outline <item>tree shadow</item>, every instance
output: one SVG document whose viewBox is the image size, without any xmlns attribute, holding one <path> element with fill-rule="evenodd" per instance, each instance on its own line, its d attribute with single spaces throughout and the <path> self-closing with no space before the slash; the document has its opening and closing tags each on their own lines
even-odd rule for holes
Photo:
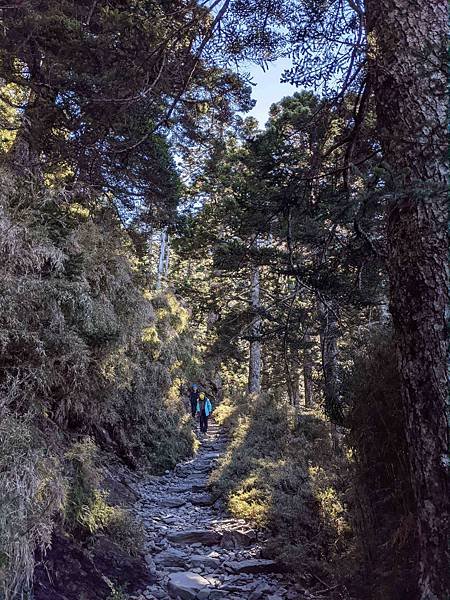
<svg viewBox="0 0 450 600">
<path fill-rule="evenodd" d="M 240 401 L 223 421 L 224 426 L 230 430 L 230 443 L 227 451 L 210 480 L 213 490 L 224 498 L 227 507 L 234 516 L 246 519 L 265 531 L 267 540 L 263 552 L 264 556 L 277 559 L 290 570 L 301 574 L 311 586 L 333 587 L 337 581 L 336 571 L 344 572 L 343 568 L 350 545 L 350 529 L 345 508 L 344 494 L 347 487 L 346 482 L 347 459 L 333 450 L 329 424 L 319 410 L 306 410 L 295 416 L 287 405 L 267 394 Z"/>
</svg>

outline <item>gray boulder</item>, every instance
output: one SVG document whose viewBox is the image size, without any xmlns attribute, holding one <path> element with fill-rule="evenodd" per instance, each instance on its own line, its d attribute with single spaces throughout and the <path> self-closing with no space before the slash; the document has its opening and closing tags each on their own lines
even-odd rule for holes
<svg viewBox="0 0 450 600">
<path fill-rule="evenodd" d="M 199 554 L 190 556 L 190 562 L 193 567 L 201 567 L 215 569 L 220 566 L 221 562 L 218 558 L 212 557 L 208 555 L 197 555 Z"/>
<path fill-rule="evenodd" d="M 193 495 L 190 499 L 190 500 L 193 505 L 202 506 L 210 506 L 214 503 L 214 499 L 211 495 L 204 493 L 205 494 L 201 494 Z"/>
<path fill-rule="evenodd" d="M 178 572 L 170 575 L 167 585 L 168 592 L 171 598 L 180 598 L 183 600 L 192 600 L 196 598 L 201 590 L 209 587 L 209 582 L 199 574 L 191 572 Z"/>
<path fill-rule="evenodd" d="M 176 549 L 171 549 L 169 550 L 163 551 L 153 557 L 155 563 L 167 567 L 185 567 L 187 560 L 183 553 Z"/>
<path fill-rule="evenodd" d="M 256 539 L 256 535 L 255 531 L 251 530 L 232 529 L 230 530 L 226 530 L 222 532 L 221 547 L 229 549 L 252 546 Z"/>
</svg>

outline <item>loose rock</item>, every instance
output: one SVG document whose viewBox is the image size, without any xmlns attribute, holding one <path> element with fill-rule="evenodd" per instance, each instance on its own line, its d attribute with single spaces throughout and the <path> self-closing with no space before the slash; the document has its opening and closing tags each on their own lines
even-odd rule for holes
<svg viewBox="0 0 450 600">
<path fill-rule="evenodd" d="M 183 600 L 190 600 L 195 599 L 201 590 L 209 585 L 207 580 L 200 575 L 192 572 L 180 572 L 170 575 L 167 586 L 168 591 L 171 597 L 175 598 L 179 597 Z"/>
<path fill-rule="evenodd" d="M 208 555 L 192 555 L 190 558 L 191 565 L 194 567 L 208 567 L 214 569 L 220 566 L 221 562 L 219 559 Z"/>
<path fill-rule="evenodd" d="M 160 565 L 174 567 L 184 567 L 187 561 L 185 555 L 180 551 L 176 549 L 171 549 L 166 551 L 161 552 L 154 557 L 155 562 Z"/>
<path fill-rule="evenodd" d="M 208 546 L 213 546 L 220 543 L 221 535 L 213 530 L 188 530 L 184 531 L 171 533 L 167 536 L 168 540 L 176 544 L 188 544 L 199 543 Z"/>
<path fill-rule="evenodd" d="M 227 515 L 220 499 L 216 500 L 208 490 L 208 473 L 225 448 L 226 441 L 224 437 L 217 438 L 217 430 L 213 423 L 210 432 L 201 438 L 202 445 L 196 457 L 177 466 L 175 470 L 160 477 L 151 476 L 142 481 L 132 481 L 138 495 L 135 513 L 143 522 L 147 538 L 145 542 L 147 569 L 147 574 L 154 583 L 144 591 L 141 600 L 167 600 L 171 598 L 185 600 L 267 600 L 271 593 L 274 600 L 299 597 L 294 584 L 288 585 L 284 575 L 275 574 L 280 568 L 270 557 L 261 561 L 261 543 L 256 533 L 244 520 L 232 518 Z"/>
</svg>

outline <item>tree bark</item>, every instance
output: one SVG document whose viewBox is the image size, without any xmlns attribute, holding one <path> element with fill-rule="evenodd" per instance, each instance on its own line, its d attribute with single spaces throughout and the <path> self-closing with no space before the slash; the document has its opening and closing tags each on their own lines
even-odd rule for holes
<svg viewBox="0 0 450 600">
<path fill-rule="evenodd" d="M 300 366 L 296 359 L 293 365 L 292 384 L 292 405 L 297 408 L 300 404 L 300 380 L 301 382 L 300 373 Z"/>
<path fill-rule="evenodd" d="M 300 404 L 300 374 L 301 366 L 299 353 L 296 349 L 291 351 L 285 358 L 285 367 L 287 388 L 290 404 L 294 407 L 298 407 Z M 289 359 L 289 355 L 290 353 L 290 361 Z"/>
<path fill-rule="evenodd" d="M 313 392 L 312 369 L 312 359 L 310 349 L 306 346 L 303 351 L 303 371 L 304 393 L 304 403 L 306 408 L 312 407 L 313 403 Z M 305 333 L 304 340 L 305 344 L 310 344 L 310 336 L 308 332 Z"/>
<path fill-rule="evenodd" d="M 388 261 L 390 280 L 390 309 L 393 320 L 401 382 L 402 400 L 406 416 L 408 448 L 415 496 L 419 562 L 417 569 L 418 598 L 422 600 L 443 600 L 449 597 L 450 588 L 447 549 L 447 530 L 449 504 L 448 481 L 444 458 L 447 451 L 447 427 L 445 415 L 446 387 L 446 345 L 445 310 L 447 303 L 447 278 L 446 195 L 447 167 L 445 159 L 446 143 L 446 111 L 445 40 L 447 29 L 447 3 L 443 0 L 366 0 L 368 38 L 369 73 L 375 95 L 379 134 L 387 166 L 390 204 L 387 217 Z"/>
<path fill-rule="evenodd" d="M 249 393 L 259 393 L 261 389 L 261 372 L 262 352 L 260 336 L 261 334 L 261 318 L 259 314 L 260 304 L 260 275 L 258 266 L 254 266 L 252 271 L 251 280 L 251 303 L 254 315 L 253 321 L 251 327 L 250 355 L 249 360 L 249 368 L 248 389 Z"/>
<path fill-rule="evenodd" d="M 55 119 L 54 104 L 55 94 L 48 92 L 38 95 L 34 92 L 30 92 L 27 104 L 23 112 L 21 125 L 17 131 L 14 141 L 8 153 L 8 161 L 11 167 L 17 172 L 22 174 L 25 172 L 41 180 L 43 179 L 43 172 L 42 155 L 48 142 Z"/>
<path fill-rule="evenodd" d="M 339 330 L 336 315 L 332 306 L 319 300 L 318 304 L 320 323 L 320 334 L 322 365 L 324 381 L 325 410 L 331 421 L 336 421 L 340 405 L 340 384 L 337 341 L 339 336 Z"/>
<path fill-rule="evenodd" d="M 149 281 L 153 281 L 153 261 L 154 257 L 153 234 L 153 226 L 151 226 L 148 236 L 147 250 L 148 270 L 148 277 Z"/>
<path fill-rule="evenodd" d="M 166 252 L 164 266 L 164 278 L 168 281 L 169 270 L 170 258 L 170 240 L 167 230 L 166 233 Z"/>
<path fill-rule="evenodd" d="M 25 106 L 21 114 L 21 123 L 18 129 L 13 143 L 8 153 L 8 162 L 15 171 L 21 174 L 27 173 L 42 181 L 44 177 L 44 158 L 52 139 L 52 130 L 55 124 L 57 112 L 55 104 L 57 94 L 50 84 L 49 67 L 42 51 L 34 41 L 26 40 L 22 48 L 24 52 L 22 59 L 27 66 L 30 79 L 30 86 Z M 9 68 L 14 72 L 15 67 L 10 64 Z M 10 55 L 9 60 L 13 60 Z"/>
<path fill-rule="evenodd" d="M 160 245 L 158 265 L 157 272 L 157 278 L 156 289 L 160 290 L 162 286 L 162 282 L 165 272 L 166 264 L 167 244 L 167 240 L 168 236 L 167 233 L 167 229 L 162 229 L 160 237 Z"/>
</svg>

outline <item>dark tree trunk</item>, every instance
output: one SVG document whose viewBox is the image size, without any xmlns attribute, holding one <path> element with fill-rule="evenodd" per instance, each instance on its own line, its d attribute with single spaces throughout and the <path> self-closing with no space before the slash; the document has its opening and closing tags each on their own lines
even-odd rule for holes
<svg viewBox="0 0 450 600">
<path fill-rule="evenodd" d="M 29 67 L 31 80 L 34 85 L 34 91 L 29 91 L 27 102 L 22 115 L 22 120 L 14 141 L 8 153 L 8 160 L 12 168 L 21 174 L 25 173 L 30 174 L 39 179 L 43 179 L 43 171 L 45 160 L 45 154 L 51 142 L 52 132 L 56 117 L 56 109 L 55 105 L 56 93 L 47 83 L 48 73 L 46 65 L 40 52 L 33 47 L 33 54 L 36 65 Z"/>
<path fill-rule="evenodd" d="M 306 347 L 303 351 L 303 371 L 304 393 L 304 402 L 306 408 L 310 408 L 313 404 L 313 392 L 312 369 L 312 360 L 310 348 Z M 304 340 L 305 344 L 310 344 L 310 338 L 309 333 L 306 333 Z"/>
<path fill-rule="evenodd" d="M 406 432 L 416 505 L 416 524 L 419 543 L 418 596 L 421 600 L 444 600 L 449 597 L 449 575 L 447 549 L 449 495 L 445 459 L 447 451 L 447 427 L 445 415 L 446 383 L 446 349 L 445 310 L 447 303 L 447 281 L 446 192 L 447 168 L 445 160 L 446 142 L 446 113 L 445 38 L 447 30 L 447 3 L 443 0 L 366 0 L 366 7 L 369 47 L 369 74 L 375 95 L 379 134 L 387 164 L 390 189 L 387 225 L 390 284 L 390 306 L 395 332 L 403 402 L 407 426 Z"/>
<path fill-rule="evenodd" d="M 251 304 L 254 314 L 253 321 L 251 327 L 251 333 L 249 365 L 248 388 L 249 393 L 259 393 L 261 390 L 262 352 L 262 345 L 260 340 L 261 330 L 261 318 L 258 311 L 260 310 L 260 275 L 258 266 L 254 266 L 251 277 Z"/>
<path fill-rule="evenodd" d="M 300 403 L 300 373 L 301 367 L 300 358 L 298 350 L 292 350 L 289 356 L 285 357 L 285 367 L 287 387 L 288 395 L 290 403 L 293 407 L 298 407 Z"/>
<path fill-rule="evenodd" d="M 293 366 L 292 381 L 292 405 L 297 408 L 300 403 L 300 366 L 296 361 Z"/>
<path fill-rule="evenodd" d="M 18 130 L 14 141 L 8 153 L 8 160 L 11 167 L 19 173 L 26 173 L 42 179 L 42 171 L 41 156 L 43 147 L 42 144 L 47 137 L 53 122 L 48 103 L 39 96 L 31 94 L 22 117 L 22 123 Z"/>
<path fill-rule="evenodd" d="M 340 385 L 337 341 L 339 336 L 339 329 L 336 314 L 332 306 L 319 300 L 320 335 L 322 364 L 324 384 L 325 410 L 331 421 L 335 422 L 339 413 L 340 401 Z"/>
</svg>

